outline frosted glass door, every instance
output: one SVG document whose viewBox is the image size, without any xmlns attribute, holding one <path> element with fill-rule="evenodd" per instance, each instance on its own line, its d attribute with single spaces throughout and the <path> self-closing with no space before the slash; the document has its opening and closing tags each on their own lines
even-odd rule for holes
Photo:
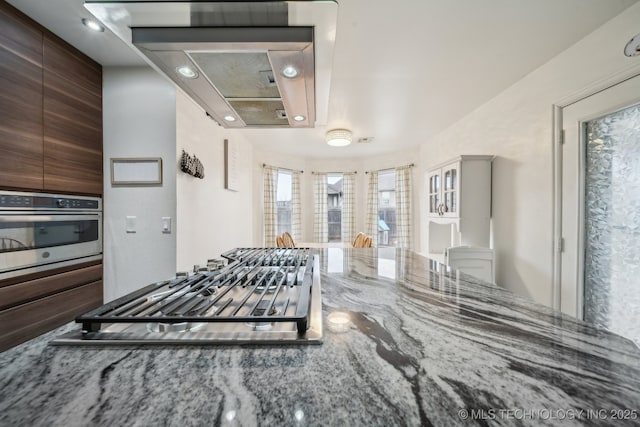
<svg viewBox="0 0 640 427">
<path fill-rule="evenodd" d="M 640 344 L 640 76 L 636 76 L 566 107 L 562 111 L 564 142 L 561 146 L 562 172 L 561 236 L 564 242 L 561 253 L 559 303 L 563 312 L 629 338 Z"/>
<path fill-rule="evenodd" d="M 584 127 L 586 146 L 585 154 L 584 259 L 584 320 L 603 327 L 633 340 L 640 345 L 640 105 L 636 105 L 585 123 Z"/>
</svg>

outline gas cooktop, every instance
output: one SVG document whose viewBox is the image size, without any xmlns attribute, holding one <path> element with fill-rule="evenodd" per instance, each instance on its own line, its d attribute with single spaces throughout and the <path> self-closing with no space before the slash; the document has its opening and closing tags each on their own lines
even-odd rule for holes
<svg viewBox="0 0 640 427">
<path fill-rule="evenodd" d="M 152 284 L 76 318 L 83 328 L 58 337 L 50 344 L 220 344 L 285 343 L 318 344 L 322 343 L 322 313 L 318 258 L 308 248 L 238 248 L 221 255 L 229 261 L 228 265 L 217 271 L 205 272 Z"/>
</svg>

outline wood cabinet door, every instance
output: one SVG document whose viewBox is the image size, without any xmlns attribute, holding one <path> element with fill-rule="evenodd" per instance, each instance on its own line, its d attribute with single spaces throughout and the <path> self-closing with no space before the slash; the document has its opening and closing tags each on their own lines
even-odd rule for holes
<svg viewBox="0 0 640 427">
<path fill-rule="evenodd" d="M 102 279 L 102 263 L 86 267 L 73 270 L 69 270 L 70 267 L 62 267 L 66 271 L 29 280 L 29 276 L 22 276 L 28 279 L 20 281 L 21 277 L 12 278 L 12 281 L 7 280 L 8 284 L 0 282 L 0 310 L 4 310 L 19 305 L 23 304 L 74 288 L 85 284 L 94 282 Z"/>
<path fill-rule="evenodd" d="M 101 66 L 59 41 L 45 35 L 44 41 L 44 188 L 49 191 L 101 195 L 103 190 L 102 175 L 102 76 Z"/>
<path fill-rule="evenodd" d="M 42 33 L 31 26 L 24 20 L 9 11 L 7 6 L 0 3 L 0 78 L 0 187 L 41 190 L 43 186 L 43 127 L 42 110 L 43 100 L 42 77 Z"/>
<path fill-rule="evenodd" d="M 103 298 L 103 282 L 101 280 L 84 285 L 59 293 L 5 310 L 0 311 L 0 351 L 3 351 L 71 321 L 76 317 L 100 306 Z"/>
</svg>

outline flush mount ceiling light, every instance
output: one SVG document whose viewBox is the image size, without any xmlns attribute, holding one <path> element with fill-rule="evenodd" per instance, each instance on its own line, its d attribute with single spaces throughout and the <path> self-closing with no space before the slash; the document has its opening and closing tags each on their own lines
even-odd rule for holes
<svg viewBox="0 0 640 427">
<path fill-rule="evenodd" d="M 352 140 L 352 135 L 350 130 L 344 129 L 334 129 L 327 132 L 326 136 L 326 140 L 327 144 L 331 146 L 338 147 L 346 146 L 350 144 Z"/>
<path fill-rule="evenodd" d="M 99 32 L 104 32 L 105 28 L 101 25 L 95 21 L 86 18 L 82 18 L 82 23 L 88 28 L 94 31 Z"/>
<path fill-rule="evenodd" d="M 233 122 L 237 119 L 233 116 L 231 115 L 227 115 L 223 117 L 225 121 L 229 122 Z"/>
<path fill-rule="evenodd" d="M 296 121 L 303 121 L 305 120 L 305 116 L 301 115 L 296 115 L 292 118 Z"/>
<path fill-rule="evenodd" d="M 291 65 L 288 65 L 283 68 L 281 72 L 284 77 L 291 79 L 296 77 L 299 73 L 298 69 Z"/>
<path fill-rule="evenodd" d="M 626 56 L 631 57 L 640 55 L 640 34 L 639 34 L 634 37 L 626 44 L 624 52 Z"/>
<path fill-rule="evenodd" d="M 194 79 L 198 77 L 198 72 L 193 69 L 189 66 L 184 65 L 186 66 L 181 66 L 176 68 L 176 71 L 182 76 L 189 79 Z"/>
</svg>

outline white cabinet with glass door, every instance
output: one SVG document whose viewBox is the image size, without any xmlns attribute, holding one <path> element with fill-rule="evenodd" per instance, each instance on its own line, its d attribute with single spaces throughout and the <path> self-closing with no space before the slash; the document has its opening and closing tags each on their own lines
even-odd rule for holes
<svg viewBox="0 0 640 427">
<path fill-rule="evenodd" d="M 490 247 L 491 185 L 491 163 L 494 156 L 478 155 L 463 155 L 433 167 L 427 172 L 428 221 L 441 225 L 453 224 L 452 240 L 443 246 L 467 245 L 471 246 Z M 443 247 L 442 243 L 433 246 Z M 447 236 L 449 232 L 441 235 Z M 433 251 L 429 250 L 430 256 Z"/>
</svg>

